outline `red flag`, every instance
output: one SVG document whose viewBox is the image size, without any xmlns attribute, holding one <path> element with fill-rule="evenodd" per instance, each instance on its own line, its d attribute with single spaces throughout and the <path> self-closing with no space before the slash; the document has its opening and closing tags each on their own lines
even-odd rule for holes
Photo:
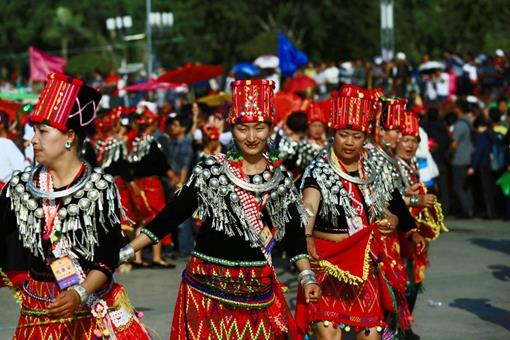
<svg viewBox="0 0 510 340">
<path fill-rule="evenodd" d="M 47 75 L 51 73 L 64 73 L 64 67 L 67 61 L 65 59 L 47 54 L 46 52 L 39 50 L 33 47 L 29 47 L 30 63 L 30 80 L 41 81 L 47 81 Z"/>
</svg>

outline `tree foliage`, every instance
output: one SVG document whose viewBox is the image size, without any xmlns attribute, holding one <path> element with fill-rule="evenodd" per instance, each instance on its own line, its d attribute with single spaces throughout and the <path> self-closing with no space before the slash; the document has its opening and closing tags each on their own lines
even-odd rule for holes
<svg viewBox="0 0 510 340">
<path fill-rule="evenodd" d="M 380 52 L 380 31 L 379 0 L 330 0 L 316 1 L 294 0 L 276 1 L 268 0 L 248 1 L 226 0 L 207 1 L 199 0 L 152 0 L 153 11 L 174 12 L 174 27 L 164 30 L 155 28 L 153 32 L 154 51 L 158 61 L 168 69 L 190 61 L 229 65 L 242 60 L 250 60 L 261 54 L 277 54 L 276 33 L 280 30 L 286 34 L 315 61 L 335 61 L 357 58 L 369 59 Z M 119 0 L 113 1 L 91 0 L 74 1 L 54 0 L 39 1 L 35 0 L 0 0 L 0 31 L 1 61 L 3 65 L 21 68 L 26 67 L 28 60 L 26 52 L 31 45 L 58 55 L 65 48 L 76 72 L 81 70 L 78 61 L 95 54 L 97 60 L 109 60 L 109 64 L 118 64 L 127 53 L 131 63 L 144 56 L 144 42 L 125 43 L 121 38 L 122 34 L 144 33 L 146 13 L 145 0 Z M 395 0 L 395 50 L 406 52 L 414 62 L 425 52 L 437 56 L 444 50 L 475 53 L 481 52 L 492 53 L 498 47 L 510 52 L 510 7 L 507 0 Z M 106 17 L 131 15 L 134 26 L 129 32 L 118 32 L 114 37 L 105 28 Z M 92 63 L 85 63 L 88 69 Z"/>
</svg>

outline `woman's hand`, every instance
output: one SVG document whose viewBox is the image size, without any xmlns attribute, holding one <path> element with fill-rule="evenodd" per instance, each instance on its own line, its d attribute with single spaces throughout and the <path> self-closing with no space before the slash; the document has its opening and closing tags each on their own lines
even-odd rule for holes
<svg viewBox="0 0 510 340">
<path fill-rule="evenodd" d="M 437 200 L 437 198 L 435 195 L 431 194 L 426 194 L 424 195 L 420 195 L 419 200 L 419 206 L 422 207 L 428 208 L 433 207 Z"/>
<path fill-rule="evenodd" d="M 380 231 L 380 233 L 384 235 L 388 235 L 394 232 L 398 225 L 399 220 L 397 216 L 393 214 L 388 212 L 386 218 L 378 221 L 376 222 L 378 230 Z"/>
<path fill-rule="evenodd" d="M 308 254 L 315 260 L 319 260 L 319 256 L 316 250 L 314 239 L 311 237 L 307 237 L 306 240 Z"/>
<path fill-rule="evenodd" d="M 306 303 L 316 303 L 320 297 L 321 295 L 321 289 L 319 285 L 314 283 L 313 284 L 309 284 L 307 285 L 303 288 L 305 297 Z"/>
<path fill-rule="evenodd" d="M 418 232 L 416 231 L 412 233 L 411 238 L 416 247 L 417 254 L 421 254 L 421 253 L 425 248 L 427 244 L 427 243 L 426 239 Z"/>
<path fill-rule="evenodd" d="M 80 304 L 80 296 L 76 291 L 72 290 L 67 290 L 60 293 L 54 301 L 48 305 L 48 314 L 50 318 L 59 319 L 72 317 L 75 311 Z"/>
<path fill-rule="evenodd" d="M 421 185 L 421 183 L 416 183 L 406 189 L 405 194 L 406 196 L 410 196 L 417 195 L 419 193 L 419 189 Z"/>
</svg>

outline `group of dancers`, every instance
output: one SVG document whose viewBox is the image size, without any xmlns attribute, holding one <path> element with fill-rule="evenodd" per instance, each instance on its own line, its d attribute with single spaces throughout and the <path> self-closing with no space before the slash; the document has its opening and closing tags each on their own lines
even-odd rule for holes
<svg viewBox="0 0 510 340">
<path fill-rule="evenodd" d="M 274 107 L 274 82 L 267 80 L 232 81 L 232 105 L 225 122 L 231 126 L 233 144 L 227 153 L 209 156 L 195 166 L 188 180 L 166 206 L 163 199 L 146 194 L 160 190 L 159 175 L 174 176 L 152 135 L 151 124 L 156 120 L 148 112 L 144 132 L 128 144 L 114 133 L 121 113 L 119 108 L 95 120 L 101 94 L 77 79 L 63 75 L 51 74 L 31 118 L 36 132 L 32 141 L 38 165 L 13 174 L 0 195 L 0 233 L 2 241 L 17 242 L 29 258 L 29 273 L 17 289 L 10 280 L 20 258 L 19 249 L 12 246 L 1 254 L 2 280 L 15 289 L 21 308 L 15 339 L 129 339 L 147 339 L 151 337 L 130 302 L 122 285 L 115 281 L 113 274 L 119 263 L 136 261 L 140 250 L 150 245 L 158 245 L 165 236 L 175 231 L 181 223 L 193 215 L 202 221 L 194 249 L 183 273 L 173 316 L 169 339 L 302 339 L 314 333 L 317 339 L 342 339 L 347 332 L 356 332 L 356 339 L 419 338 L 412 331 L 412 312 L 428 261 L 428 243 L 445 230 L 440 205 L 420 181 L 414 157 L 419 141 L 419 122 L 415 115 L 405 110 L 406 99 L 387 98 L 378 90 L 367 90 L 346 84 L 330 98 L 330 111 L 317 121 L 327 125 L 332 134 L 331 141 L 321 148 L 312 148 L 298 136 L 292 142 L 285 134 L 279 143 L 271 142 L 277 117 Z M 278 240 L 298 272 L 297 311 L 291 313 L 274 269 L 272 251 Z M 129 216 L 135 210 L 143 227 L 128 245 L 121 247 L 122 232 L 135 216 Z M 90 143 L 86 135 L 87 126 L 94 123 L 104 129 L 103 138 Z M 87 147 L 92 153 L 89 163 L 80 155 L 87 154 Z M 154 261 L 163 261 L 155 250 Z M 281 152 L 281 145 L 294 146 Z"/>
</svg>

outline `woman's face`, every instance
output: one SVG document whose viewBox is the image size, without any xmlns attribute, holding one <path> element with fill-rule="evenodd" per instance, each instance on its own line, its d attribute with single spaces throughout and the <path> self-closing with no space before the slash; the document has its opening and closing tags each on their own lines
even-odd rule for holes
<svg viewBox="0 0 510 340">
<path fill-rule="evenodd" d="M 396 130 L 386 130 L 381 128 L 380 133 L 380 142 L 383 146 L 387 147 L 393 151 L 395 151 L 395 149 L 400 138 L 401 138 L 401 134 L 400 130 L 394 129 Z"/>
<path fill-rule="evenodd" d="M 309 124 L 309 134 L 310 138 L 317 140 L 321 139 L 323 136 L 325 132 L 325 124 L 319 121 L 316 121 Z"/>
<path fill-rule="evenodd" d="M 44 124 L 35 124 L 35 134 L 32 140 L 34 151 L 34 155 L 36 159 L 40 164 L 47 165 L 61 157 L 64 153 L 69 152 L 65 147 L 66 140 L 72 140 L 68 133 L 64 133 L 57 129 Z"/>
<path fill-rule="evenodd" d="M 268 138 L 270 137 L 271 131 L 270 125 L 266 123 L 261 122 L 259 123 L 246 123 L 236 124 L 233 128 L 233 137 L 242 155 L 253 156 L 258 155 L 262 153 L 266 147 Z"/>
<path fill-rule="evenodd" d="M 365 140 L 365 134 L 359 131 L 347 129 L 340 129 L 335 132 L 334 139 L 334 147 L 335 153 L 343 162 L 350 163 L 359 159 L 361 152 L 363 148 L 363 144 Z"/>
<path fill-rule="evenodd" d="M 396 152 L 399 157 L 407 161 L 410 161 L 415 154 L 417 150 L 419 144 L 419 140 L 418 137 L 412 136 L 404 136 L 398 141 Z"/>
</svg>

